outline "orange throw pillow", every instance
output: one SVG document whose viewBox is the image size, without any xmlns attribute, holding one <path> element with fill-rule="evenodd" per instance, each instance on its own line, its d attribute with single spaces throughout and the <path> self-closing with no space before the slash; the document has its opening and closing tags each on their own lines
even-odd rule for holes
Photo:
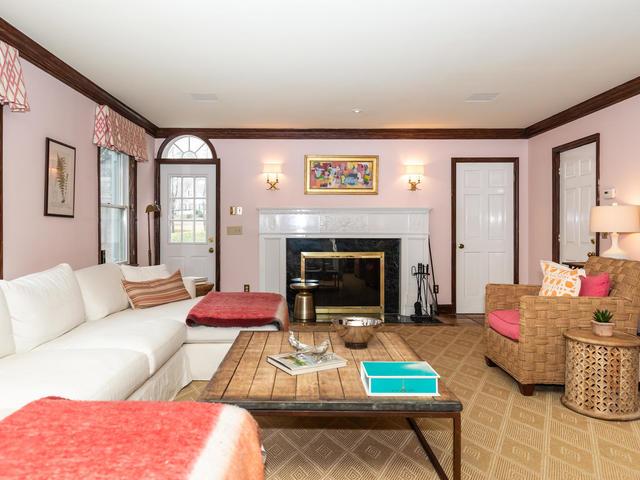
<svg viewBox="0 0 640 480">
<path fill-rule="evenodd" d="M 548 261 L 541 261 L 540 263 L 544 277 L 541 288 L 539 292 L 539 296 L 567 296 L 576 297 L 579 295 L 581 283 L 580 277 L 585 275 L 584 269 L 572 269 L 567 266 Z"/>
<path fill-rule="evenodd" d="M 143 308 L 148 308 L 191 298 L 184 285 L 180 270 L 179 270 L 167 278 L 138 282 L 122 280 L 123 286 L 129 298 L 132 308 L 136 309 Z"/>
</svg>

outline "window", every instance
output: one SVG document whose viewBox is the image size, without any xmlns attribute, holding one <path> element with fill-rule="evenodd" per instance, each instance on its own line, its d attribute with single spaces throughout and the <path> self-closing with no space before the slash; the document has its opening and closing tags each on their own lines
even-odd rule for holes
<svg viewBox="0 0 640 480">
<path fill-rule="evenodd" d="M 136 161 L 128 155 L 100 147 L 99 155 L 100 207 L 100 262 L 137 264 L 136 245 L 137 238 L 135 209 L 136 199 Z"/>
<path fill-rule="evenodd" d="M 169 243 L 207 243 L 207 237 L 206 211 L 207 205 L 207 177 L 203 176 L 177 175 L 169 175 L 169 182 L 170 187 L 169 198 L 171 208 L 169 217 L 170 227 Z"/>
<path fill-rule="evenodd" d="M 203 139 L 192 135 L 182 135 L 172 140 L 164 149 L 162 153 L 162 158 L 177 159 L 213 159 L 213 154 L 211 149 Z"/>
</svg>

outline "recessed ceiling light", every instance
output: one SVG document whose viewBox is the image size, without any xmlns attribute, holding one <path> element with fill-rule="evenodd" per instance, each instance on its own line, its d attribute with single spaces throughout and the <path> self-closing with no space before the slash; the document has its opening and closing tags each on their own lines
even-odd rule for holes
<svg viewBox="0 0 640 480">
<path fill-rule="evenodd" d="M 353 108 L 352 111 L 353 113 L 358 114 L 362 113 L 362 109 L 358 108 Z"/>
<path fill-rule="evenodd" d="M 212 93 L 191 93 L 190 95 L 192 99 L 192 100 L 200 102 L 213 102 L 218 101 L 218 97 L 216 94 Z"/>
<path fill-rule="evenodd" d="M 495 100 L 500 93 L 475 93 L 466 98 L 465 102 L 478 103 L 487 102 L 491 102 Z"/>
</svg>

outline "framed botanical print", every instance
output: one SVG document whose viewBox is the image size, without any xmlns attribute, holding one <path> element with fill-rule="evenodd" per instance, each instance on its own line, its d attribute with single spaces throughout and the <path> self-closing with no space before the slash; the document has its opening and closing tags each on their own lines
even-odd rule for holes
<svg viewBox="0 0 640 480">
<path fill-rule="evenodd" d="M 52 139 L 46 138 L 45 190 L 44 215 L 51 216 L 70 217 L 74 217 L 75 197 L 75 184 L 76 150 L 75 148 Z"/>
<path fill-rule="evenodd" d="M 378 156 L 319 155 L 305 155 L 305 181 L 304 194 L 378 194 Z"/>
</svg>

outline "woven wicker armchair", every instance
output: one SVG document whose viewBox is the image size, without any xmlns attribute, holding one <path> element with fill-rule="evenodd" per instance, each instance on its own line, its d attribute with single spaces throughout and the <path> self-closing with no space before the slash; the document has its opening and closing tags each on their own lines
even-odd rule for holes
<svg viewBox="0 0 640 480">
<path fill-rule="evenodd" d="M 589 327 L 594 309 L 607 309 L 614 314 L 615 330 L 636 335 L 640 313 L 640 262 L 591 256 L 585 266 L 587 274 L 609 273 L 612 285 L 610 297 L 538 297 L 539 285 L 509 285 L 489 284 L 486 288 L 485 314 L 497 310 L 520 309 L 520 336 L 518 342 L 503 336 L 490 328 L 485 320 L 486 363 L 490 366 L 499 366 L 517 380 L 522 395 L 532 395 L 536 384 L 564 384 L 565 366 L 565 342 L 562 333 L 570 327 Z"/>
</svg>

